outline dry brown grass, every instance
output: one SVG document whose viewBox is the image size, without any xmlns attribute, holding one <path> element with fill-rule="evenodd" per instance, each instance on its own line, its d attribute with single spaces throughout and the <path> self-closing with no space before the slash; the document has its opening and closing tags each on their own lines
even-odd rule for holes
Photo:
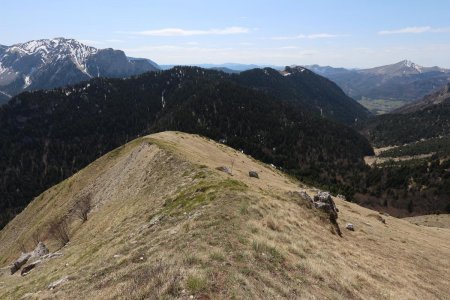
<svg viewBox="0 0 450 300">
<path fill-rule="evenodd" d="M 347 221 L 355 225 L 355 232 L 344 230 L 342 238 L 331 234 L 329 220 L 289 191 L 299 190 L 299 183 L 276 170 L 227 147 L 201 137 L 173 132 L 164 132 L 134 141 L 103 157 L 67 180 L 45 192 L 34 201 L 0 233 L 0 266 L 4 266 L 18 255 L 20 242 L 32 247 L 34 233 L 39 232 L 52 251 L 58 247 L 44 232 L 50 222 L 66 214 L 73 206 L 77 195 L 88 193 L 92 194 L 92 210 L 86 223 L 72 218 L 70 224 L 71 242 L 61 250 L 64 256 L 39 265 L 27 277 L 0 275 L 0 299 L 19 299 L 23 296 L 38 299 L 158 299 L 187 298 L 191 295 L 198 299 L 271 299 L 278 298 L 301 299 L 445 299 L 450 293 L 449 230 L 417 226 L 392 217 L 386 217 L 386 225 L 369 215 L 375 212 L 335 198 L 340 211 L 338 222 L 343 227 Z M 46 290 L 49 283 L 64 276 L 71 276 L 69 282 L 52 291 Z M 233 176 L 214 169 L 219 166 L 227 165 L 234 158 Z M 261 175 L 259 180 L 248 177 L 248 170 L 256 170 Z"/>
<path fill-rule="evenodd" d="M 450 214 L 433 214 L 431 215 L 427 215 L 411 217 L 403 218 L 405 220 L 413 224 L 424 226 L 431 227 L 443 228 L 450 229 Z"/>
</svg>

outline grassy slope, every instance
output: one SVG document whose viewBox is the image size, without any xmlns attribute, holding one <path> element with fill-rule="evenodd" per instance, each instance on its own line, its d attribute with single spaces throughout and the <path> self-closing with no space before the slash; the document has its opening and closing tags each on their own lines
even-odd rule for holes
<svg viewBox="0 0 450 300">
<path fill-rule="evenodd" d="M 425 215 L 412 217 L 404 218 L 404 220 L 406 220 L 414 224 L 419 225 L 433 227 L 446 228 L 450 230 L 450 214 L 436 214 L 432 215 Z"/>
<path fill-rule="evenodd" d="M 377 115 L 384 114 L 392 111 L 401 107 L 407 103 L 409 102 L 403 100 L 385 99 L 372 99 L 364 98 L 360 100 L 357 101 L 374 114 Z"/>
<path fill-rule="evenodd" d="M 299 182 L 232 149 L 197 136 L 171 132 L 166 132 L 138 139 L 104 156 L 73 176 L 37 197 L 25 210 L 0 232 L 0 266 L 5 266 L 19 255 L 21 243 L 31 250 L 34 231 L 39 231 L 53 252 L 58 247 L 45 233 L 48 222 L 67 213 L 77 194 L 91 191 L 95 207 L 84 225 L 72 218 L 70 243 L 61 250 L 65 255 L 40 265 L 26 277 L 0 275 L 0 299 L 17 299 L 24 295 L 30 298 L 88 299 L 95 298 L 133 299 L 152 298 L 186 298 L 193 294 L 196 298 L 284 298 L 321 299 L 399 298 L 444 299 L 450 292 L 449 274 L 450 230 L 412 225 L 406 221 L 388 217 L 386 225 L 378 221 L 373 211 L 336 199 L 340 211 L 339 222 L 344 233 L 342 239 L 332 233 L 326 217 L 290 192 L 299 190 Z M 47 290 L 47 284 L 67 275 L 70 282 L 52 291 Z M 233 167 L 233 177 L 214 169 L 223 165 Z M 248 177 L 248 170 L 260 171 L 260 180 Z M 354 223 L 356 232 L 344 230 L 345 222 Z M 150 221 L 162 217 L 153 227 Z M 314 189 L 305 188 L 311 195 Z"/>
</svg>

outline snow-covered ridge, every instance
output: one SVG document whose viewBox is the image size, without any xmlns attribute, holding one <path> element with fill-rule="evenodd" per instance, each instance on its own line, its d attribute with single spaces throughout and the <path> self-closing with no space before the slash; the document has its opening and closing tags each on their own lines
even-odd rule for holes
<svg viewBox="0 0 450 300">
<path fill-rule="evenodd" d="M 80 70 L 89 75 L 87 72 L 86 63 L 87 59 L 92 55 L 97 53 L 98 49 L 83 44 L 73 39 L 57 38 L 53 39 L 47 39 L 35 40 L 24 43 L 13 45 L 6 50 L 6 55 L 14 53 L 17 53 L 22 56 L 29 55 L 39 55 L 43 64 L 68 58 L 73 61 Z"/>
<path fill-rule="evenodd" d="M 111 77 L 122 78 L 160 69 L 157 65 L 149 60 L 143 59 L 128 59 L 123 51 L 111 49 L 98 49 L 84 44 L 74 39 L 56 38 L 34 40 L 9 46 L 0 46 L 0 91 L 14 96 L 26 90 L 49 89 L 77 83 L 93 77 Z M 4 96 L 0 94 L 0 101 L 4 101 Z"/>
</svg>

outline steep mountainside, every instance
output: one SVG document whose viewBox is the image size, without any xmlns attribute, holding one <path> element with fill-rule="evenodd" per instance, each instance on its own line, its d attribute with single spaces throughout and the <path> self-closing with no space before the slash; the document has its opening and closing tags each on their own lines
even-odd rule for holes
<svg viewBox="0 0 450 300">
<path fill-rule="evenodd" d="M 349 97 L 333 82 L 302 67 L 286 67 L 283 71 L 279 72 L 269 68 L 261 69 L 254 69 L 240 73 L 238 77 L 238 82 L 244 85 L 249 86 L 258 90 L 270 93 L 280 99 L 299 102 L 310 110 L 318 114 L 342 123 L 349 124 L 354 124 L 358 121 L 367 119 L 370 115 L 369 111 L 361 105 Z"/>
<path fill-rule="evenodd" d="M 361 125 L 362 133 L 377 146 L 382 146 L 399 145 L 418 141 L 422 139 L 428 139 L 437 137 L 450 135 L 450 97 L 446 98 L 446 93 L 439 92 L 427 97 L 422 101 L 418 102 L 414 105 L 406 107 L 398 113 L 387 114 L 370 119 Z"/>
<path fill-rule="evenodd" d="M 419 111 L 437 104 L 450 101 L 450 82 L 440 90 L 432 94 L 426 96 L 422 99 L 406 105 L 392 112 L 394 113 L 411 113 L 417 111 Z"/>
<path fill-rule="evenodd" d="M 377 208 L 387 210 L 398 215 L 417 214 L 440 212 L 450 212 L 450 99 L 446 89 L 426 97 L 421 101 L 408 106 L 398 112 L 375 117 L 361 124 L 361 132 L 377 147 L 383 148 L 378 155 L 382 162 L 372 168 L 367 177 L 367 187 L 364 195 L 357 195 L 356 199 L 361 203 Z M 403 212 L 394 211 L 403 207 Z M 368 193 L 373 197 L 367 198 Z"/>
<path fill-rule="evenodd" d="M 270 94 L 236 84 L 239 78 L 220 72 L 188 67 L 181 67 L 162 72 L 147 73 L 138 77 L 124 80 L 98 78 L 77 86 L 60 89 L 20 94 L 0 109 L 0 168 L 5 171 L 0 174 L 1 189 L 0 200 L 3 222 L 42 191 L 66 178 L 101 155 L 138 136 L 164 130 L 179 130 L 202 134 L 216 140 L 224 140 L 228 144 L 267 162 L 284 168 L 300 178 L 326 185 L 335 192 L 352 195 L 353 183 L 359 169 L 364 167 L 363 156 L 373 153 L 369 143 L 360 135 L 350 128 L 317 116 L 299 101 L 277 99 Z M 274 76 L 278 81 L 285 78 L 275 71 Z"/>
<path fill-rule="evenodd" d="M 7 47 L 0 47 L 0 97 L 0 102 L 24 91 L 55 88 L 77 83 L 95 77 L 125 77 L 159 69 L 153 62 L 142 59 L 130 59 L 126 57 L 123 51 L 110 49 L 97 49 L 83 44 L 73 39 L 56 38 L 32 41 Z"/>
<path fill-rule="evenodd" d="M 237 151 L 204 138 L 176 132 L 164 132 L 135 140 L 107 154 L 73 176 L 40 195 L 0 233 L 0 267 L 7 267 L 0 274 L 0 299 L 40 298 L 47 299 L 277 299 L 445 299 L 450 293 L 448 275 L 450 250 L 448 246 L 450 231 L 414 225 L 334 198 L 339 211 L 337 222 L 342 228 L 342 237 L 338 236 L 326 213 L 314 208 L 303 192 L 313 196 L 318 191 L 306 187 L 277 170 Z M 8 264 L 19 256 L 21 250 L 30 251 L 35 247 L 35 240 L 43 241 L 52 252 L 24 276 L 9 274 Z M 69 242 L 65 247 L 48 231 L 61 221 L 65 221 Z M 76 207 L 87 195 L 90 200 L 90 208 L 85 223 L 75 216 Z M 216 170 L 223 165 L 232 168 L 232 175 Z M 257 171 L 259 179 L 249 177 L 249 171 Z M 355 231 L 345 230 L 344 225 L 351 222 Z"/>
<path fill-rule="evenodd" d="M 437 67 L 423 67 L 406 60 L 395 64 L 368 69 L 356 70 L 348 70 L 340 68 L 322 67 L 314 65 L 308 67 L 313 71 L 337 83 L 344 91 L 348 95 L 353 98 L 358 100 L 366 98 L 374 100 L 374 99 L 397 100 L 414 101 L 423 97 L 440 88 L 449 82 L 450 74 L 450 70 Z"/>
</svg>

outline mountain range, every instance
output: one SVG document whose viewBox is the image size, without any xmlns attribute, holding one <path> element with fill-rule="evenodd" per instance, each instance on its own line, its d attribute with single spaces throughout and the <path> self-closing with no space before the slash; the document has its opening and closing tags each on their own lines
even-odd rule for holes
<svg viewBox="0 0 450 300">
<path fill-rule="evenodd" d="M 438 67 L 423 67 L 407 60 L 393 64 L 367 69 L 351 69 L 327 67 L 315 65 L 306 66 L 307 68 L 333 81 L 341 87 L 347 95 L 357 100 L 365 99 L 374 100 L 378 99 L 391 100 L 401 100 L 411 102 L 419 99 L 441 88 L 449 82 L 450 78 L 450 70 Z"/>
<path fill-rule="evenodd" d="M 305 67 L 295 66 L 278 69 L 239 65 L 208 65 L 209 70 L 196 67 L 173 67 L 165 71 L 151 72 L 125 79 L 116 74 L 127 76 L 159 67 L 151 61 L 126 57 L 123 52 L 110 49 L 99 50 L 68 39 L 55 39 L 31 42 L 10 47 L 0 46 L 0 52 L 7 61 L 14 56 L 14 65 L 25 67 L 27 61 L 34 63 L 40 61 L 42 70 L 33 72 L 27 80 L 30 84 L 25 92 L 14 97 L 0 109 L 0 166 L 4 171 L 1 175 L 2 189 L 0 225 L 4 224 L 40 192 L 69 176 L 108 151 L 136 137 L 164 130 L 176 130 L 201 134 L 210 138 L 223 141 L 268 163 L 272 163 L 300 179 L 342 194 L 363 204 L 398 215 L 406 215 L 447 210 L 446 168 L 448 161 L 447 141 L 449 128 L 448 87 L 389 115 L 373 118 L 370 112 L 343 92 L 338 85 L 317 73 L 323 73 L 330 77 L 355 72 L 359 78 L 382 78 L 387 81 L 424 75 L 447 74 L 448 70 L 436 67 L 425 68 L 408 61 L 366 70 L 352 70 L 314 66 L 316 73 Z M 396 145 L 395 156 L 405 152 L 428 156 L 426 160 L 369 168 L 364 163 L 364 156 L 373 154 L 370 143 L 377 147 Z M 81 74 L 91 79 L 82 83 L 52 89 L 35 91 L 33 86 L 57 85 L 58 76 L 39 76 L 52 73 L 52 66 L 65 74 Z M 422 190 L 411 189 L 410 180 L 422 183 Z M 415 143 L 407 148 L 398 147 L 404 143 Z M 241 67 L 241 71 L 234 71 L 226 67 Z M 13 73 L 4 71 L 5 79 Z M 424 176 L 423 167 L 429 171 Z M 17 83 L 21 76 L 14 77 Z M 357 133 L 355 127 L 364 137 Z"/>
<path fill-rule="evenodd" d="M 24 91 L 43 89 L 50 89 L 78 83 L 94 77 L 127 77 L 145 72 L 159 70 L 158 66 L 152 61 L 145 59 L 128 58 L 123 51 L 111 49 L 98 49 L 83 44 L 73 39 L 57 38 L 36 40 L 10 46 L 0 46 L 0 104 L 6 102 L 12 97 Z"/>
<path fill-rule="evenodd" d="M 0 108 L 0 168 L 5 171 L 0 174 L 1 189 L 0 202 L 3 214 L 3 224 L 34 197 L 47 188 L 71 175 L 103 154 L 134 138 L 150 133 L 166 130 L 175 130 L 200 134 L 216 140 L 223 140 L 228 144 L 266 162 L 283 168 L 299 178 L 326 186 L 336 192 L 351 195 L 354 170 L 364 168 L 363 156 L 374 153 L 367 140 L 342 122 L 353 126 L 356 120 L 362 121 L 370 115 L 365 109 L 346 95 L 332 82 L 303 68 L 288 68 L 282 73 L 272 69 L 258 69 L 232 74 L 192 67 L 176 67 L 166 71 L 150 72 L 127 79 L 95 78 L 81 84 L 58 89 L 21 93 Z"/>
</svg>

